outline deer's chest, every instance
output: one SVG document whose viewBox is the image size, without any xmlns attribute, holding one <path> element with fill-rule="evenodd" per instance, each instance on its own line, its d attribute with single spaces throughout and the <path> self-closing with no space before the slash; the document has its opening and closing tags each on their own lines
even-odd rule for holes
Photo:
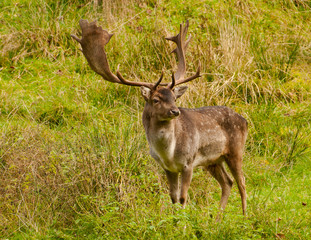
<svg viewBox="0 0 311 240">
<path fill-rule="evenodd" d="M 172 132 L 166 131 L 164 129 L 156 132 L 157 133 L 152 133 L 148 140 L 149 143 L 151 156 L 161 165 L 161 167 L 167 170 L 174 172 L 178 172 L 182 166 L 175 158 L 176 143 L 177 141 L 175 136 Z"/>
</svg>

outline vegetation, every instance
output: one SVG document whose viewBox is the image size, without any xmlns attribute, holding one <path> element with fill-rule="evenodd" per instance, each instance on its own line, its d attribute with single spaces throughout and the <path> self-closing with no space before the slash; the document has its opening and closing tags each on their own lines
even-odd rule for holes
<svg viewBox="0 0 311 240">
<path fill-rule="evenodd" d="M 0 5 L 0 125 L 1 129 L 0 148 L 0 238 L 7 239 L 297 239 L 310 239 L 311 205 L 310 197 L 311 173 L 311 105 L 311 47 L 311 2 L 303 0 L 247 1 L 230 0 L 226 1 L 200 0 L 187 1 L 143 0 L 92 1 L 82 0 L 62 1 L 42 0 L 1 0 Z M 189 32 L 193 35 L 187 56 L 189 74 L 201 63 L 203 76 L 189 85 L 189 90 L 179 101 L 179 106 L 196 107 L 207 105 L 227 105 L 243 115 L 249 121 L 249 133 L 244 161 L 248 200 L 247 218 L 242 217 L 240 198 L 235 184 L 223 219 L 220 223 L 215 222 L 220 196 L 220 188 L 215 180 L 201 169 L 196 170 L 189 192 L 189 202 L 186 209 L 171 204 L 164 172 L 149 155 L 141 120 L 144 101 L 137 88 L 108 83 L 90 69 L 77 44 L 70 37 L 71 32 L 80 35 L 78 23 L 80 18 L 98 21 L 101 26 L 115 34 L 107 46 L 108 59 L 113 72 L 120 63 L 120 71 L 129 79 L 155 82 L 163 68 L 167 81 L 176 64 L 175 56 L 169 54 L 173 47 L 163 38 L 177 33 L 179 24 L 189 18 L 190 22 Z"/>
</svg>

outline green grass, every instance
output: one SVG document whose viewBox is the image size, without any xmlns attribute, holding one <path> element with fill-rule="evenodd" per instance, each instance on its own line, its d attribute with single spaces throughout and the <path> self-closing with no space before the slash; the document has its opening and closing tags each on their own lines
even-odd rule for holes
<svg viewBox="0 0 311 240">
<path fill-rule="evenodd" d="M 307 1 L 157 1 L 153 0 L 143 1 L 130 0 L 104 1 L 102 5 L 95 5 L 96 1 L 3 0 L 0 4 L 0 125 L 0 238 L 9 239 L 309 239 L 311 216 L 311 162 L 311 111 L 310 18 L 311 4 Z M 243 115 L 249 121 L 249 133 L 244 159 L 247 193 L 247 217 L 243 218 L 237 185 L 233 187 L 223 219 L 220 223 L 215 222 L 221 193 L 217 182 L 201 169 L 195 171 L 189 192 L 189 202 L 186 209 L 171 204 L 164 172 L 150 156 L 141 121 L 144 102 L 138 89 L 109 83 L 91 71 L 77 44 L 69 36 L 73 33 L 80 36 L 78 22 L 80 18 L 99 21 L 100 25 L 114 34 L 106 49 L 111 68 L 114 73 L 119 65 L 122 75 L 133 80 L 155 82 L 163 69 L 167 81 L 176 64 L 174 56 L 170 54 L 172 46 L 163 38 L 177 33 L 179 24 L 186 19 L 190 20 L 189 32 L 193 37 L 187 53 L 187 70 L 190 75 L 201 62 L 203 77 L 188 84 L 190 90 L 177 102 L 182 107 L 199 107 L 207 105 L 227 105 Z"/>
</svg>

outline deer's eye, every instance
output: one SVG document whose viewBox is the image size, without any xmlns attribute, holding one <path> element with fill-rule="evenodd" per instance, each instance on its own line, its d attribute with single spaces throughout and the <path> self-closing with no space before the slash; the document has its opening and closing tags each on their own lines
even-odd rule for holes
<svg viewBox="0 0 311 240">
<path fill-rule="evenodd" d="M 159 102 L 159 100 L 157 99 L 153 99 L 153 103 L 155 104 Z"/>
</svg>

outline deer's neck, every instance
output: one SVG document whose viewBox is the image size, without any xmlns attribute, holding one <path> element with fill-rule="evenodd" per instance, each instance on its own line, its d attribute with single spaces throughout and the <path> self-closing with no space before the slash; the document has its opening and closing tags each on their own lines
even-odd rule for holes
<svg viewBox="0 0 311 240">
<path fill-rule="evenodd" d="M 151 117 L 147 119 L 144 119 L 144 125 L 147 136 L 149 143 L 165 145 L 165 144 L 169 144 L 173 141 L 175 137 L 176 119 L 174 119 L 167 121 L 158 121 L 155 117 Z"/>
<path fill-rule="evenodd" d="M 150 148 L 151 152 L 157 156 L 161 162 L 165 165 L 169 164 L 169 162 L 173 161 L 176 144 L 176 138 L 175 134 L 176 130 L 176 123 L 177 119 L 173 119 L 168 121 L 159 121 L 153 116 L 144 111 L 143 118 L 143 123 Z"/>
</svg>

